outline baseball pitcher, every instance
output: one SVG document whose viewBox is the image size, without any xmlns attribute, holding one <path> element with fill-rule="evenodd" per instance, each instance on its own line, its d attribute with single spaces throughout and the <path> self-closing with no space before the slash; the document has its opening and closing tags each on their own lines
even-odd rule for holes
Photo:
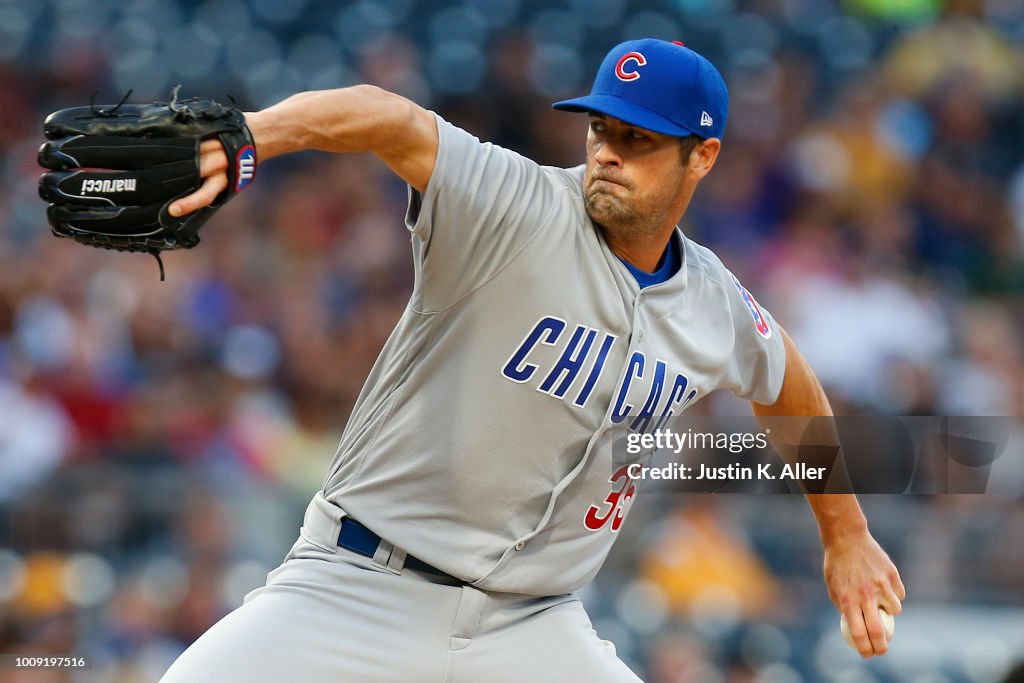
<svg viewBox="0 0 1024 683">
<path fill-rule="evenodd" d="M 94 245 L 145 251 L 194 246 L 202 220 L 253 180 L 258 162 L 300 150 L 373 153 L 410 186 L 407 216 L 415 279 L 411 300 L 368 376 L 321 489 L 310 502 L 298 538 L 282 564 L 243 603 L 191 646 L 165 674 L 164 683 L 207 681 L 349 681 L 355 683 L 577 681 L 617 683 L 640 680 L 596 634 L 575 592 L 596 576 L 626 517 L 636 488 L 611 455 L 615 433 L 651 430 L 723 387 L 750 401 L 756 416 L 830 416 L 831 408 L 815 376 L 785 332 L 711 251 L 689 240 L 678 226 L 700 181 L 712 170 L 721 151 L 729 104 L 726 86 L 712 63 L 679 43 L 648 39 L 618 44 L 603 60 L 589 95 L 553 105 L 589 116 L 585 165 L 567 169 L 546 167 L 475 137 L 400 96 L 370 86 L 302 93 L 260 112 L 242 115 L 198 100 L 106 110 L 51 115 L 41 159 L 52 170 L 41 186 L 55 233 Z M 898 615 L 905 595 L 897 570 L 872 536 L 853 495 L 807 495 L 824 546 L 824 581 L 862 656 L 882 655 L 889 645 L 878 609 Z M 154 190 L 154 178 L 180 179 L 163 195 Z"/>
</svg>

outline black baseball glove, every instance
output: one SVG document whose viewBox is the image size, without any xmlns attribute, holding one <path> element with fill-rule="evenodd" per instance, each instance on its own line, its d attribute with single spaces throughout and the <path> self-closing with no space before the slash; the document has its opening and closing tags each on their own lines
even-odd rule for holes
<svg viewBox="0 0 1024 683">
<path fill-rule="evenodd" d="M 253 180 L 256 168 L 256 153 L 253 138 L 240 111 L 207 98 L 177 99 L 180 86 L 172 92 L 171 103 L 131 104 L 74 107 L 53 112 L 44 121 L 44 134 L 48 141 L 41 146 L 38 157 L 40 165 L 51 170 L 40 176 L 39 195 L 49 203 L 47 214 L 53 233 L 94 247 L 151 253 L 160 261 L 160 251 L 194 247 L 199 241 L 199 228 L 220 208 Z M 172 202 L 197 190 L 201 185 L 199 143 L 212 137 L 221 141 L 228 157 L 228 186 L 211 205 L 179 218 L 167 213 Z"/>
</svg>

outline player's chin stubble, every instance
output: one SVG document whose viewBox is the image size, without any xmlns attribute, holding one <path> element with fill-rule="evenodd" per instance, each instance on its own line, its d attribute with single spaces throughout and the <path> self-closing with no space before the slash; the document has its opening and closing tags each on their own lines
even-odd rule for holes
<svg viewBox="0 0 1024 683">
<path fill-rule="evenodd" d="M 636 211 L 620 199 L 604 192 L 590 189 L 585 196 L 585 204 L 587 212 L 593 221 L 604 226 L 630 225 L 636 222 L 638 216 Z"/>
<path fill-rule="evenodd" d="M 605 229 L 627 234 L 641 231 L 641 215 L 635 206 L 623 199 L 603 190 L 594 188 L 594 181 L 599 178 L 591 177 L 586 184 L 584 195 L 585 208 L 591 220 Z"/>
<path fill-rule="evenodd" d="M 611 194 L 588 186 L 585 193 L 584 202 L 586 210 L 592 221 L 603 229 L 606 234 L 612 234 L 628 238 L 643 237 L 649 235 L 656 226 L 650 215 L 646 215 L 634 204 Z"/>
<path fill-rule="evenodd" d="M 652 195 L 642 198 L 635 196 L 635 186 L 625 186 L 630 195 L 626 199 L 594 186 L 595 181 L 601 179 L 612 180 L 594 172 L 589 173 L 584 184 L 584 204 L 589 217 L 607 233 L 629 238 L 648 237 L 658 233 L 667 218 L 669 208 L 683 182 L 683 176 L 681 171 L 676 175 L 663 178 L 660 187 L 656 188 Z"/>
</svg>

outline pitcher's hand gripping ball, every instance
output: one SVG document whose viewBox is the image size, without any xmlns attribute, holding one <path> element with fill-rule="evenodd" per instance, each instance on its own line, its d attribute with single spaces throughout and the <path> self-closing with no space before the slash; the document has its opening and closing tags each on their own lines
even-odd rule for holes
<svg viewBox="0 0 1024 683">
<path fill-rule="evenodd" d="M 895 621 L 893 616 L 883 608 L 879 608 L 879 617 L 881 619 L 887 641 L 891 641 L 894 635 Z M 849 625 L 845 615 L 841 615 L 840 626 L 841 633 L 845 641 L 854 649 L 858 649 L 857 646 L 849 629 Z"/>
<path fill-rule="evenodd" d="M 38 157 L 40 165 L 51 170 L 40 177 L 39 194 L 49 205 L 46 213 L 54 234 L 90 246 L 154 254 L 159 263 L 162 250 L 189 249 L 199 243 L 199 229 L 222 206 L 254 180 L 257 158 L 253 138 L 242 113 L 208 98 L 177 99 L 180 86 L 173 91 L 170 103 L 130 104 L 73 107 L 53 112 L 44 121 L 44 134 L 48 141 L 41 146 Z M 208 138 L 220 140 L 228 157 L 228 186 L 211 205 L 179 218 L 168 213 L 171 203 L 198 190 L 203 182 L 200 172 L 200 143 Z"/>
</svg>

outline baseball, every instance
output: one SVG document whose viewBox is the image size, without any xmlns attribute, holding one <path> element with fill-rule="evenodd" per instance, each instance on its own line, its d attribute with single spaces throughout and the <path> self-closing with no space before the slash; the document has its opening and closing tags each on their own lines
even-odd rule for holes
<svg viewBox="0 0 1024 683">
<path fill-rule="evenodd" d="M 879 607 L 879 614 L 884 628 L 887 641 L 891 641 L 893 637 L 895 625 L 894 617 L 883 608 Z M 843 638 L 850 646 L 856 650 L 857 646 L 850 632 L 848 623 L 845 615 L 841 615 L 840 627 Z"/>
</svg>

